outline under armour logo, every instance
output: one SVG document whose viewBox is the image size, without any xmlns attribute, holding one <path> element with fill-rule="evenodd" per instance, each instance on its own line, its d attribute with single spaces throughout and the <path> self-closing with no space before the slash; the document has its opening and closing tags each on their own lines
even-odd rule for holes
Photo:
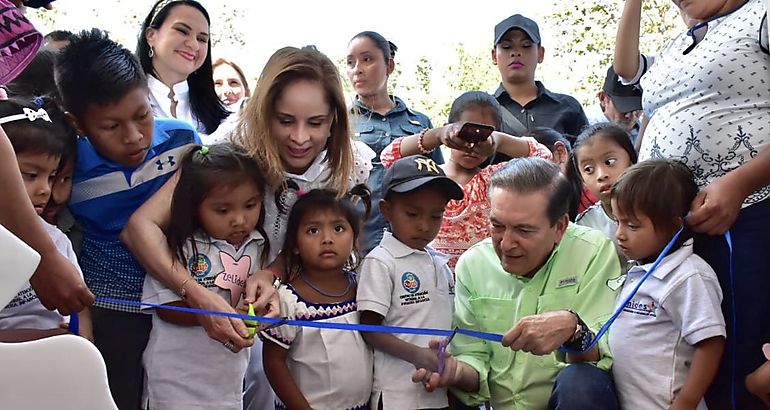
<svg viewBox="0 0 770 410">
<path fill-rule="evenodd" d="M 172 167 L 175 166 L 176 163 L 173 156 L 169 155 L 171 156 L 166 157 L 169 159 L 166 162 L 160 160 L 160 159 L 155 162 L 156 165 L 158 170 L 163 170 L 165 164 L 167 164 Z"/>
<path fill-rule="evenodd" d="M 423 167 L 425 167 L 425 170 L 436 174 L 440 174 L 438 166 L 432 159 L 426 158 L 416 158 L 415 160 L 418 170 L 423 171 Z"/>
</svg>

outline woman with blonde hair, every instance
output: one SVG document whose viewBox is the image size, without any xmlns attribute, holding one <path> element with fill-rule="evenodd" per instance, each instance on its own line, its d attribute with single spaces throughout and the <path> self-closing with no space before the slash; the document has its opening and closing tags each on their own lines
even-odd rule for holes
<svg viewBox="0 0 770 410">
<path fill-rule="evenodd" d="M 347 110 L 338 71 L 333 62 L 312 47 L 299 48 L 285 47 L 275 52 L 267 62 L 259 78 L 253 95 L 248 101 L 229 139 L 243 147 L 256 159 L 268 183 L 264 200 L 264 227 L 271 249 L 266 265 L 275 260 L 283 243 L 289 212 L 300 193 L 318 188 L 332 189 L 342 196 L 350 187 L 367 181 L 374 153 L 364 143 L 352 143 Z M 164 230 L 170 218 L 170 198 L 177 180 L 176 176 L 133 214 L 120 237 L 146 269 L 170 289 L 176 290 L 190 307 L 217 311 L 234 312 L 222 298 L 211 297 L 209 292 L 194 281 L 188 281 L 189 273 L 183 265 L 173 263 L 172 253 L 167 246 L 158 249 L 158 244 L 166 243 Z M 249 339 L 243 322 L 237 319 L 200 315 L 199 320 L 210 336 L 236 351 L 255 343 L 254 339 Z M 272 408 L 272 396 L 263 374 L 260 354 L 261 344 L 257 342 L 258 348 L 252 358 L 247 375 L 244 409 Z M 274 278 L 268 269 L 251 276 L 247 281 L 245 302 L 265 309 L 267 315 L 277 316 L 278 304 L 272 284 Z M 280 273 L 280 267 L 268 268 Z"/>
</svg>

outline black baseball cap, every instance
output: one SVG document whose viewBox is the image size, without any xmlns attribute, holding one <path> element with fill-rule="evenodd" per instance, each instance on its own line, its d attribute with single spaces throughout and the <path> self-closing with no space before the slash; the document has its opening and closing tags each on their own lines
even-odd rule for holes
<svg viewBox="0 0 770 410">
<path fill-rule="evenodd" d="M 515 14 L 507 18 L 496 25 L 494 31 L 494 47 L 498 44 L 506 33 L 512 29 L 519 29 L 526 33 L 532 41 L 537 44 L 541 44 L 541 39 L 538 26 L 534 21 L 519 14 Z"/>
<path fill-rule="evenodd" d="M 622 113 L 626 113 L 642 109 L 642 93 L 641 89 L 634 85 L 625 85 L 621 83 L 619 77 L 615 72 L 613 66 L 609 66 L 602 90 L 609 96 L 618 112 Z"/>
<path fill-rule="evenodd" d="M 431 159 L 422 155 L 413 155 L 399 159 L 389 168 L 385 172 L 383 178 L 381 187 L 382 197 L 386 197 L 389 192 L 405 193 L 410 192 L 427 184 L 434 184 L 439 186 L 449 199 L 459 200 L 463 199 L 464 195 L 460 186 L 455 182 L 445 175 L 442 169 Z"/>
</svg>

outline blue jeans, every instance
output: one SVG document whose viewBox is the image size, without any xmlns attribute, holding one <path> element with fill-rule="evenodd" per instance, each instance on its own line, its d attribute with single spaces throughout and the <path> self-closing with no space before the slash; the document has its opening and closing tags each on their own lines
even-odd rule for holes
<svg viewBox="0 0 770 410">
<path fill-rule="evenodd" d="M 561 370 L 556 378 L 548 405 L 548 410 L 616 410 L 620 409 L 613 379 L 610 373 L 602 370 L 590 364 L 576 363 L 568 366 Z"/>
<path fill-rule="evenodd" d="M 770 342 L 770 247 L 770 198 L 741 210 L 736 221 L 730 230 L 733 244 L 733 282 L 731 287 L 728 245 L 723 236 L 696 235 L 694 239 L 694 252 L 707 261 L 717 274 L 723 293 L 722 309 L 727 327 L 727 339 L 721 364 L 716 377 L 706 396 L 706 401 L 709 409 L 765 409 L 762 403 L 746 390 L 744 381 L 746 375 L 765 362 L 761 349 L 763 343 Z M 732 402 L 732 386 L 735 386 L 735 408 Z"/>
</svg>

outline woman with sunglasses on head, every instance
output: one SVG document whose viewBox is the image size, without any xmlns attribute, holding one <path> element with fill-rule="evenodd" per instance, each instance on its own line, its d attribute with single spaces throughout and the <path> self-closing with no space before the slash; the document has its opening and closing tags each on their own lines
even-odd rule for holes
<svg viewBox="0 0 770 410">
<path fill-rule="evenodd" d="M 200 134 L 203 141 L 207 142 L 206 136 L 214 132 L 230 113 L 215 92 L 212 71 L 210 35 L 210 18 L 205 8 L 196 0 L 158 0 L 143 22 L 138 39 L 136 52 L 143 68 L 147 75 L 150 88 L 150 99 L 154 115 L 158 117 L 180 119 L 193 125 Z"/>
<path fill-rule="evenodd" d="M 643 109 L 650 118 L 640 150 L 639 161 L 654 158 L 673 158 L 684 162 L 691 169 L 701 191 L 692 203 L 687 222 L 695 233 L 694 250 L 715 269 L 726 296 L 723 308 L 728 330 L 727 344 L 720 369 L 706 399 L 709 408 L 765 408 L 746 389 L 743 382 L 746 376 L 764 362 L 760 345 L 770 339 L 770 301 L 765 294 L 770 282 L 767 270 L 770 260 L 768 233 L 770 229 L 770 142 L 766 125 L 770 122 L 770 88 L 767 83 L 770 60 L 767 32 L 767 0 L 674 0 L 674 4 L 695 24 L 665 45 L 639 81 L 643 91 Z M 643 0 L 626 0 L 624 18 L 638 34 Z M 730 230 L 733 254 L 722 235 Z M 630 76 L 621 69 L 616 71 L 622 76 Z"/>
</svg>

